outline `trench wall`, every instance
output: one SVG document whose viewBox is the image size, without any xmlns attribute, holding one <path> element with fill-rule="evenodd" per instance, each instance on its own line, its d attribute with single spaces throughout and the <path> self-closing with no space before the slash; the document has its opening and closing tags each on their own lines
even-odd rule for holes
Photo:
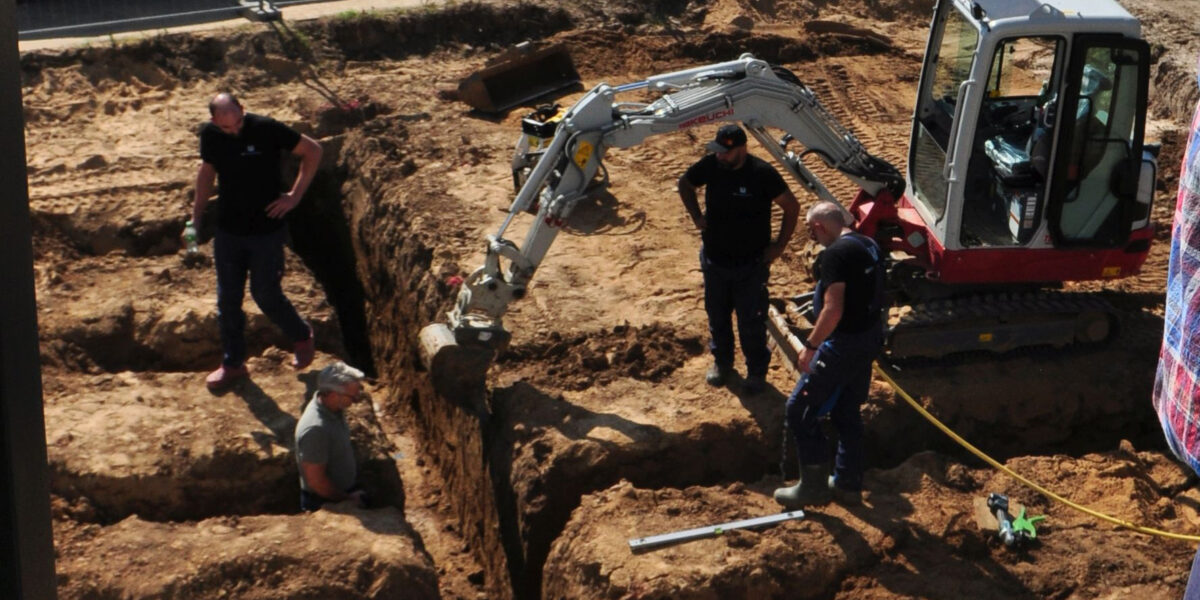
<svg viewBox="0 0 1200 600">
<path fill-rule="evenodd" d="M 398 421 L 415 424 L 426 447 L 426 456 L 445 477 L 445 497 L 459 500 L 452 507 L 472 552 L 485 570 L 486 587 L 489 598 L 511 598 L 512 591 L 486 459 L 486 444 L 478 413 L 468 406 L 442 401 L 436 396 L 429 378 L 422 372 L 416 345 L 418 331 L 448 308 L 449 288 L 431 271 L 434 241 L 413 228 L 413 210 L 391 184 L 405 178 L 403 161 L 394 160 L 392 155 L 407 139 L 401 123 L 377 122 L 377 129 L 349 133 L 339 162 L 347 176 L 341 190 L 357 261 L 357 269 L 367 300 L 365 313 L 377 369 L 397 393 L 386 401 Z"/>
</svg>

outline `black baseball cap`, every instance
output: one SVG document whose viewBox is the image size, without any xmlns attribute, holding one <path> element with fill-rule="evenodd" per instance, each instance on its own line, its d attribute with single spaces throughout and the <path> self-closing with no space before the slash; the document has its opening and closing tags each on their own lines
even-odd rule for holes
<svg viewBox="0 0 1200 600">
<path fill-rule="evenodd" d="M 723 153 L 746 144 L 747 140 L 745 132 L 737 124 L 728 124 L 719 128 L 717 132 L 714 140 L 706 144 L 706 148 L 709 152 L 718 153 Z"/>
</svg>

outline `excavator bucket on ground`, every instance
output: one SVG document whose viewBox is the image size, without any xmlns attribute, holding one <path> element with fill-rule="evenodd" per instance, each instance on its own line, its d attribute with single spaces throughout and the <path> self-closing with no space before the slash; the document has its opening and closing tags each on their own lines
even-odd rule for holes
<svg viewBox="0 0 1200 600">
<path fill-rule="evenodd" d="M 497 113 L 552 93 L 581 87 L 581 79 L 566 48 L 560 43 L 537 49 L 528 42 L 523 42 L 502 55 L 486 68 L 473 73 L 458 83 L 457 98 L 478 110 L 487 113 Z"/>
</svg>

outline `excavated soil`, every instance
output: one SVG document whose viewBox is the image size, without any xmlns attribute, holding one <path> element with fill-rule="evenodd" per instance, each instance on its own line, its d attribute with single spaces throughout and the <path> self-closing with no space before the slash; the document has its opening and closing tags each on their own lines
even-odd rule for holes
<svg viewBox="0 0 1200 600">
<path fill-rule="evenodd" d="M 512 197 L 509 157 L 524 109 L 493 117 L 475 114 L 443 92 L 514 42 L 543 38 L 567 45 L 586 85 L 622 82 L 748 53 L 788 67 L 876 154 L 902 166 L 931 2 L 914 0 L 609 0 L 585 5 L 543 0 L 516 4 L 470 3 L 214 32 L 155 36 L 119 44 L 24 53 L 23 93 L 59 591 L 62 598 L 547 598 L 1174 598 L 1182 594 L 1194 544 L 1132 533 L 1072 510 L 987 467 L 942 435 L 876 379 L 865 411 L 869 470 L 864 506 L 815 508 L 803 520 L 635 554 L 628 539 L 780 512 L 769 493 L 797 468 L 782 440 L 782 404 L 794 381 L 776 357 L 762 395 L 706 386 L 706 332 L 695 233 L 673 187 L 679 173 L 700 156 L 711 130 L 694 129 L 607 155 L 611 186 L 578 207 L 539 269 L 527 298 L 512 305 L 505 321 L 514 338 L 475 397 L 439 399 L 417 358 L 416 333 L 450 307 L 459 278 L 481 262 L 484 238 L 501 225 Z M 1200 496 L 1194 477 L 1168 457 L 1149 400 L 1159 340 L 1173 190 L 1195 91 L 1196 17 L 1183 2 L 1128 0 L 1155 52 L 1149 136 L 1162 142 L 1156 242 L 1142 275 L 1116 282 L 1067 286 L 1100 293 L 1125 314 L 1120 335 L 1107 347 L 906 365 L 891 375 L 937 417 L 1014 470 L 1078 502 L 1127 521 L 1174 532 L 1200 533 Z M 375 375 L 349 421 L 375 505 L 299 514 L 292 434 L 316 372 L 293 373 L 280 333 L 247 301 L 252 379 L 223 395 L 209 395 L 201 380 L 219 361 L 212 264 L 186 265 L 177 239 L 189 210 L 206 99 L 219 90 L 235 90 L 249 110 L 271 115 L 323 141 L 326 159 L 308 197 L 292 215 L 285 291 L 318 333 L 318 367 L 340 357 Z M 1001 492 L 1045 519 L 1034 545 L 1010 551 L 976 523 L 974 501 Z M 799 235 L 771 273 L 776 296 L 807 291 L 815 248 Z M 835 196 L 849 202 L 854 186 L 835 172 L 818 171 Z M 507 237 L 521 241 L 528 216 Z"/>
</svg>

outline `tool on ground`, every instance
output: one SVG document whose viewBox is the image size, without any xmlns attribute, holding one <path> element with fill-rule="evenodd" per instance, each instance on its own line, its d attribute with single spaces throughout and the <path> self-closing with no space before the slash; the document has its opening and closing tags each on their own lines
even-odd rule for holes
<svg viewBox="0 0 1200 600">
<path fill-rule="evenodd" d="M 1017 535 L 1025 535 L 1029 540 L 1036 539 L 1037 535 L 1036 529 L 1034 523 L 1045 519 L 1046 515 L 1040 515 L 1028 518 L 1026 516 L 1026 508 L 1022 507 L 1017 518 L 1013 520 L 1012 526 Z"/>
<path fill-rule="evenodd" d="M 511 302 L 525 298 L 530 282 L 574 208 L 593 191 L 607 151 L 642 145 L 648 137 L 738 121 L 794 180 L 820 200 L 839 201 L 816 173 L 839 171 L 858 192 L 846 205 L 854 231 L 875 239 L 888 254 L 889 294 L 899 312 L 884 345 L 891 360 L 974 351 L 1004 352 L 1023 346 L 1054 346 L 1102 342 L 1116 331 L 1118 312 L 1098 295 L 1056 292 L 1063 282 L 1121 278 L 1136 274 L 1148 256 L 1154 228 L 1150 218 L 1158 149 L 1143 142 L 1151 53 L 1138 21 L 1114 0 L 1094 0 L 1085 14 L 1065 0 L 1043 0 L 1032 13 L 1023 3 L 937 2 L 915 101 L 905 172 L 870 151 L 838 118 L 794 72 L 746 54 L 735 60 L 684 69 L 621 85 L 598 84 L 568 109 L 523 125 L 511 162 L 516 181 L 523 181 L 499 230 L 487 237 L 484 264 L 466 277 L 447 319 L 422 331 L 423 359 L 452 369 L 451 380 L 483 380 L 467 369 L 487 368 L 492 353 L 510 338 L 501 322 Z M 573 68 L 551 66 L 553 47 L 483 71 L 461 87 L 462 97 L 482 110 L 497 110 L 550 88 L 536 78 L 570 79 Z M 875 100 L 859 93 L 853 108 L 866 127 L 884 115 Z M 520 244 L 506 237 L 511 226 L 527 212 L 537 213 Z M 479 352 L 439 359 L 445 343 L 481 346 Z M 873 139 L 872 147 L 891 151 L 897 140 Z M 544 59 L 548 67 L 525 68 Z"/>
<path fill-rule="evenodd" d="M 1045 519 L 1044 515 L 1029 518 L 1025 517 L 1025 507 L 1021 507 L 1019 515 L 1015 520 L 1009 512 L 1009 498 L 1005 495 L 994 493 L 990 493 L 987 499 L 988 509 L 992 511 L 997 520 L 999 527 L 999 537 L 1006 546 L 1012 548 L 1023 544 L 1036 538 L 1036 530 L 1033 523 Z"/>
<path fill-rule="evenodd" d="M 469 75 L 460 81 L 457 90 L 457 98 L 478 110 L 487 113 L 497 113 L 547 95 L 581 86 L 581 79 L 566 48 L 561 43 L 538 48 L 529 42 L 523 42 L 497 57 L 490 65 Z"/>
<path fill-rule="evenodd" d="M 803 519 L 805 515 L 802 510 L 795 510 L 773 515 L 729 522 L 717 525 L 684 530 L 640 538 L 629 539 L 629 544 L 631 551 L 638 552 L 693 540 L 721 535 L 727 531 L 768 526 L 791 520 Z"/>
</svg>

